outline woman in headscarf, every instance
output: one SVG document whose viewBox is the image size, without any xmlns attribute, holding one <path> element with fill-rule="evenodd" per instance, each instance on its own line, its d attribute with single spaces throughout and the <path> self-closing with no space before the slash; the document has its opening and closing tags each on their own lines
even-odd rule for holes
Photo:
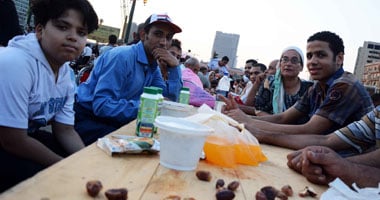
<svg viewBox="0 0 380 200">
<path fill-rule="evenodd" d="M 256 115 L 274 114 L 282 112 L 294 105 L 297 102 L 313 83 L 309 81 L 303 80 L 298 77 L 303 68 L 303 64 L 304 60 L 302 51 L 297 47 L 292 46 L 284 49 L 281 55 L 280 60 L 277 65 L 277 69 L 276 73 L 274 77 L 268 77 L 261 86 L 255 98 Z"/>
</svg>

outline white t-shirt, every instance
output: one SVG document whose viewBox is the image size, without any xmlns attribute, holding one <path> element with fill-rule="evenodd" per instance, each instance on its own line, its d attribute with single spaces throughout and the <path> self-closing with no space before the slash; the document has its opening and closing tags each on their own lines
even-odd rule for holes
<svg viewBox="0 0 380 200">
<path fill-rule="evenodd" d="M 25 36 L 18 36 L 12 39 L 7 48 L 0 52 L 0 109 L 1 113 L 0 118 L 0 126 L 33 130 L 36 128 L 47 125 L 48 121 L 53 119 L 58 122 L 70 125 L 74 125 L 74 113 L 73 109 L 74 97 L 74 84 L 71 78 L 70 68 L 67 63 L 60 67 L 57 82 L 55 76 L 40 47 L 35 35 L 32 33 Z"/>
</svg>

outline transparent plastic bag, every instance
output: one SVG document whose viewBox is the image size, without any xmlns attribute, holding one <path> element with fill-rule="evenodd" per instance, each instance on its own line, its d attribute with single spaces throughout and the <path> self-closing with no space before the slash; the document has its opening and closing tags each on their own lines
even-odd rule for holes
<svg viewBox="0 0 380 200">
<path fill-rule="evenodd" d="M 215 131 L 207 137 L 204 147 L 204 151 L 206 155 L 206 160 L 209 162 L 220 166 L 233 168 L 238 164 L 250 165 L 257 166 L 259 163 L 267 160 L 266 156 L 262 152 L 258 141 L 249 131 L 245 129 L 243 124 L 240 124 L 231 118 L 213 110 L 205 104 L 198 109 L 198 114 L 188 117 L 189 120 L 204 124 L 214 129 Z"/>
</svg>

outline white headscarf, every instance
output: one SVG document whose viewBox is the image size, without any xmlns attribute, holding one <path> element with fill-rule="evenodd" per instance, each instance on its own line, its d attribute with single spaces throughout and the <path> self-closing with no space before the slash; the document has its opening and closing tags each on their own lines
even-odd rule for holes
<svg viewBox="0 0 380 200">
<path fill-rule="evenodd" d="M 281 71 L 280 67 L 281 59 L 283 55 L 286 51 L 292 50 L 296 51 L 299 55 L 301 59 L 301 62 L 303 65 L 304 61 L 304 56 L 302 50 L 297 47 L 293 46 L 289 46 L 282 51 L 281 55 L 280 60 L 277 64 L 276 68 L 276 72 L 274 80 L 274 91 L 272 101 L 273 113 L 275 114 L 283 112 L 287 109 L 284 103 L 284 93 L 285 93 L 282 81 Z"/>
</svg>

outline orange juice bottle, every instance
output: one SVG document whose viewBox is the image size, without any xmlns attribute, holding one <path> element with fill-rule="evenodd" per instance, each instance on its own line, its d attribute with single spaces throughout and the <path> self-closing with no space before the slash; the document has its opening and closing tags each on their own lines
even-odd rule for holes
<svg viewBox="0 0 380 200">
<path fill-rule="evenodd" d="M 220 166 L 232 168 L 236 166 L 235 155 L 234 145 L 229 141 L 228 140 L 214 135 L 209 135 L 206 139 L 204 146 L 204 150 L 206 155 L 206 161 Z"/>
</svg>

